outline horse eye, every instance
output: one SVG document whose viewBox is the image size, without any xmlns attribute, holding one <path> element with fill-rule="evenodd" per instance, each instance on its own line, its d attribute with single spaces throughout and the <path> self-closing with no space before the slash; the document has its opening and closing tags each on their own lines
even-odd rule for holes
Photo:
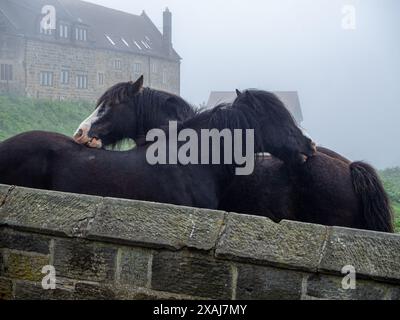
<svg viewBox="0 0 400 320">
<path fill-rule="evenodd" d="M 100 116 L 104 114 L 106 110 L 106 107 L 104 105 L 99 109 L 98 114 L 98 116 Z"/>
</svg>

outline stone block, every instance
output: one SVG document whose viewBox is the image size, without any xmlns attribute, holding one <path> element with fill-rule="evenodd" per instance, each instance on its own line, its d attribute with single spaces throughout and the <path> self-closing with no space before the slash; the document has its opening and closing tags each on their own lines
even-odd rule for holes
<svg viewBox="0 0 400 320">
<path fill-rule="evenodd" d="M 138 248 L 133 248 L 131 249 L 125 248 L 121 249 L 119 261 L 120 268 L 119 273 L 118 283 L 125 286 L 138 287 L 147 287 L 149 282 L 148 278 L 150 263 L 152 256 L 152 254 L 150 250 Z"/>
<path fill-rule="evenodd" d="M 74 292 L 70 290 L 67 290 L 63 288 L 58 288 L 58 287 L 54 290 L 44 290 L 41 283 L 32 282 L 24 281 L 16 281 L 15 288 L 15 300 L 28 300 L 32 301 L 41 300 L 74 300 Z"/>
<path fill-rule="evenodd" d="M 219 232 L 223 222 L 224 213 L 207 210 L 201 210 L 190 208 L 136 201 L 109 199 L 105 199 L 105 207 L 101 214 L 97 216 L 90 230 L 88 235 L 91 239 L 108 241 L 111 239 L 128 244 L 149 246 L 159 248 L 180 249 L 184 247 L 189 247 L 204 250 L 209 250 L 214 247 L 218 237 Z"/>
<path fill-rule="evenodd" d="M 335 273 L 341 273 L 342 268 L 349 265 L 353 266 L 356 270 L 358 276 L 363 276 L 367 277 L 400 282 L 400 235 L 349 229 L 333 227 L 331 231 L 323 256 L 319 270 L 324 272 Z"/>
<path fill-rule="evenodd" d="M 13 292 L 12 294 L 13 288 L 13 284 L 11 280 L 10 279 L 2 278 L 0 276 L 0 300 L 12 300 L 13 298 Z"/>
<path fill-rule="evenodd" d="M 320 299 L 331 300 L 383 300 L 389 298 L 390 290 L 394 287 L 388 284 L 385 284 L 372 281 L 368 281 L 356 279 L 356 289 L 344 289 L 342 283 L 343 277 L 316 274 L 308 277 L 307 284 L 307 296 L 308 296 Z"/>
<path fill-rule="evenodd" d="M 48 237 L 34 234 L 19 232 L 14 231 L 10 229 L 0 229 L 0 248 L 4 248 L 16 250 L 20 251 L 33 252 L 39 253 L 45 255 L 51 253 L 49 252 L 50 238 Z"/>
<path fill-rule="evenodd" d="M 234 214 L 227 215 L 225 230 L 217 246 L 216 253 L 217 257 L 249 262 L 255 262 L 261 264 L 266 264 L 279 267 L 287 267 L 293 269 L 300 269 L 310 271 L 316 271 L 318 267 L 323 246 L 326 239 L 327 227 L 296 222 L 284 221 L 279 224 L 277 224 L 266 218 Z"/>
<path fill-rule="evenodd" d="M 78 236 L 84 234 L 88 225 L 93 219 L 98 209 L 102 202 L 102 198 L 49 191 L 44 191 L 22 188 L 16 188 L 9 196 L 6 202 L 1 208 L 1 213 L 0 218 L 2 223 L 12 228 L 21 228 L 28 231 L 36 231 L 42 233 L 49 233 L 64 236 Z"/>
<path fill-rule="evenodd" d="M 183 251 L 177 253 L 164 251 L 160 252 L 154 254 L 152 266 L 152 277 L 151 288 L 155 290 L 213 299 L 232 299 L 232 269 L 230 265 L 225 262 L 216 260 L 214 258 L 204 254 Z"/>
<path fill-rule="evenodd" d="M 236 293 L 236 299 L 241 300 L 300 300 L 302 293 L 302 285 L 303 273 L 290 270 L 280 269 L 263 266 L 259 266 L 239 264 L 237 267 L 238 273 Z"/>
<path fill-rule="evenodd" d="M 115 273 L 117 249 L 104 245 L 81 240 L 72 240 L 56 239 L 54 247 L 54 267 L 55 265 L 57 275 L 67 278 L 97 282 L 108 282 L 114 280 Z"/>
<path fill-rule="evenodd" d="M 85 283 L 77 283 L 75 288 L 74 299 L 79 300 L 114 300 L 115 298 L 115 294 L 112 289 L 106 287 L 99 284 Z"/>
<path fill-rule="evenodd" d="M 4 276 L 8 278 L 24 280 L 35 281 L 41 281 L 45 275 L 42 272 L 43 267 L 49 265 L 49 257 L 41 255 L 34 255 L 17 252 L 9 251 L 5 253 L 4 262 Z"/>
</svg>

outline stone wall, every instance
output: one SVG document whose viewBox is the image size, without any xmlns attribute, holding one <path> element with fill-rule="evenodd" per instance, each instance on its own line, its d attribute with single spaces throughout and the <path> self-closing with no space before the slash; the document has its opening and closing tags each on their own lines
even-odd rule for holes
<svg viewBox="0 0 400 320">
<path fill-rule="evenodd" d="M 178 94 L 180 93 L 180 62 L 144 55 L 126 53 L 113 50 L 106 50 L 94 49 L 87 45 L 72 45 L 68 43 L 41 40 L 10 36 L 0 32 L 0 43 L 9 43 L 0 47 L 0 62 L 13 65 L 13 81 L 0 81 L 0 93 L 13 93 L 26 95 L 35 98 L 43 98 L 61 100 L 80 100 L 95 101 L 110 87 L 116 83 L 134 80 L 143 74 L 145 78 L 145 85 L 154 88 Z M 40 72 L 53 72 L 53 86 L 42 86 L 40 82 Z M 88 89 L 79 89 L 76 85 L 76 75 L 84 75 L 88 77 Z M 61 73 L 63 69 L 69 72 L 69 82 L 65 84 L 61 83 Z M 134 64 L 140 64 L 141 70 L 137 75 L 134 71 Z M 115 60 L 120 60 L 121 66 L 120 70 L 115 68 Z M 99 84 L 99 73 L 103 74 L 104 82 Z"/>
<path fill-rule="evenodd" d="M 7 299 L 270 299 L 400 299 L 400 236 L 396 235 L 327 227 L 286 221 L 276 224 L 265 218 L 143 202 L 122 200 L 0 186 L 0 298 Z M 44 290 L 41 283 L 44 276 L 41 272 L 45 265 L 55 266 L 57 285 L 55 290 Z M 352 265 L 357 273 L 356 289 L 344 290 L 342 284 L 342 267 Z"/>
<path fill-rule="evenodd" d="M 0 94 L 12 94 L 23 95 L 25 92 L 25 87 L 24 50 L 25 40 L 21 37 L 15 36 L 8 34 L 4 33 L 0 33 L 0 64 L 13 65 L 12 76 L 12 80 L 0 80 Z"/>
</svg>

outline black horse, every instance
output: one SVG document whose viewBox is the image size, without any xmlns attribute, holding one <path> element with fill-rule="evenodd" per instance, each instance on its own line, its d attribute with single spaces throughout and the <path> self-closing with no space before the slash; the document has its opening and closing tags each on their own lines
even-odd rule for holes
<svg viewBox="0 0 400 320">
<path fill-rule="evenodd" d="M 224 190 L 234 177 L 233 170 L 236 165 L 149 165 L 146 155 L 151 143 L 125 152 L 115 152 L 86 147 L 62 135 L 42 132 L 32 132 L 19 135 L 0 144 L 0 183 L 60 191 L 151 201 L 213 209 L 217 208 Z M 312 141 L 303 135 L 282 103 L 274 95 L 264 92 L 257 92 L 258 98 L 250 102 L 217 107 L 213 110 L 201 112 L 181 123 L 180 129 L 191 128 L 198 132 L 202 129 L 254 129 L 256 138 L 256 150 L 260 152 L 275 152 L 284 160 L 297 166 L 304 162 L 304 157 L 310 157 L 315 151 Z M 97 126 L 89 130 L 97 133 L 95 137 L 83 140 L 84 132 L 78 132 L 76 139 L 82 143 L 89 144 L 93 146 L 113 144 L 119 141 L 124 133 L 128 133 L 136 114 L 131 110 L 137 107 L 135 103 L 137 96 L 148 92 L 133 84 L 124 84 L 114 89 L 112 97 L 104 99 L 97 109 L 105 107 L 104 111 L 98 110 L 99 117 L 108 115 L 110 110 L 127 110 L 122 120 L 130 124 L 106 125 L 97 119 L 96 123 L 103 129 L 96 132 Z M 267 130 L 277 133 L 270 140 Z M 141 131 L 137 129 L 132 132 L 132 138 Z M 283 132 L 281 141 L 277 136 L 279 131 Z M 138 107 L 143 113 L 145 108 Z M 102 135 L 105 131 L 109 136 Z"/>
<path fill-rule="evenodd" d="M 322 147 L 318 147 L 318 152 L 302 166 L 292 165 L 289 159 L 296 159 L 285 151 L 269 149 L 284 161 L 271 157 L 262 159 L 256 166 L 256 171 L 251 176 L 235 177 L 232 184 L 226 185 L 226 189 L 219 205 L 220 210 L 266 216 L 278 221 L 285 219 L 324 224 L 388 232 L 393 232 L 393 215 L 387 195 L 377 174 L 371 166 L 361 162 L 352 162 L 333 151 Z M 115 108 L 108 108 L 104 114 L 92 122 L 85 141 L 97 140 L 114 143 L 122 136 L 110 130 L 104 130 L 111 118 L 116 118 L 119 111 Z M 276 123 L 262 131 L 277 145 L 293 145 L 291 132 L 282 126 L 276 131 L 269 129 L 279 126 L 280 118 L 275 116 Z M 258 98 L 261 92 L 255 91 L 242 94 L 238 91 L 238 98 L 234 105 L 246 104 L 261 105 L 267 101 Z M 128 117 L 120 117 L 116 122 L 125 127 L 130 126 Z"/>
<path fill-rule="evenodd" d="M 135 82 L 127 82 L 116 84 L 105 92 L 97 102 L 97 106 L 92 115 L 82 122 L 75 134 L 75 139 L 78 143 L 87 145 L 93 147 L 103 147 L 97 143 L 100 136 L 104 145 L 112 146 L 117 143 L 129 138 L 135 141 L 137 145 L 143 145 L 145 142 L 145 137 L 149 130 L 163 126 L 168 125 L 169 121 L 182 121 L 193 117 L 196 113 L 195 109 L 179 96 L 166 92 L 143 87 L 143 75 Z M 97 125 L 92 129 L 92 124 Z"/>
<path fill-rule="evenodd" d="M 318 146 L 317 153 L 301 166 L 289 166 L 278 159 L 271 157 L 264 159 L 257 167 L 253 175 L 244 177 L 237 176 L 227 190 L 220 204 L 220 209 L 250 214 L 267 216 L 276 221 L 286 219 L 327 225 L 347 227 L 386 232 L 394 232 L 394 215 L 387 194 L 377 173 L 373 167 L 363 162 L 353 162 L 331 150 Z M 249 100 L 245 95 L 238 92 L 238 100 Z M 244 197 L 248 201 L 241 201 Z"/>
<path fill-rule="evenodd" d="M 319 151 L 304 164 L 304 166 L 289 167 L 278 159 L 271 157 L 263 160 L 256 167 L 254 174 L 250 176 L 236 177 L 223 196 L 219 208 L 224 210 L 254 215 L 266 216 L 277 222 L 283 219 L 328 225 L 386 232 L 394 232 L 392 210 L 388 198 L 381 182 L 375 170 L 366 163 L 358 162 L 346 162 Z"/>
</svg>

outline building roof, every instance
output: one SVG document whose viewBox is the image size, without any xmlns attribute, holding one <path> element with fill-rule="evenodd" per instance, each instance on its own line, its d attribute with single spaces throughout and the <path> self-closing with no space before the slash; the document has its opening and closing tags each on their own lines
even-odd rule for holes
<svg viewBox="0 0 400 320">
<path fill-rule="evenodd" d="M 303 120 L 303 116 L 298 93 L 294 91 L 277 91 L 273 93 L 283 102 L 287 108 L 292 114 L 298 123 L 301 123 Z M 208 108 L 212 108 L 221 103 L 230 103 L 234 101 L 237 96 L 236 92 L 226 91 L 213 91 L 210 95 L 207 105 Z"/>
<path fill-rule="evenodd" d="M 44 5 L 51 5 L 56 8 L 57 20 L 76 25 L 86 26 L 88 29 L 88 36 L 89 44 L 96 48 L 114 50 L 161 57 L 173 60 L 181 60 L 179 56 L 173 49 L 170 55 L 165 50 L 163 44 L 163 35 L 144 12 L 140 15 L 131 14 L 79 0 L 1 0 L 0 5 L 0 10 L 14 27 L 17 33 L 29 37 L 37 37 L 39 28 L 38 24 L 42 16 L 41 11 Z"/>
</svg>

